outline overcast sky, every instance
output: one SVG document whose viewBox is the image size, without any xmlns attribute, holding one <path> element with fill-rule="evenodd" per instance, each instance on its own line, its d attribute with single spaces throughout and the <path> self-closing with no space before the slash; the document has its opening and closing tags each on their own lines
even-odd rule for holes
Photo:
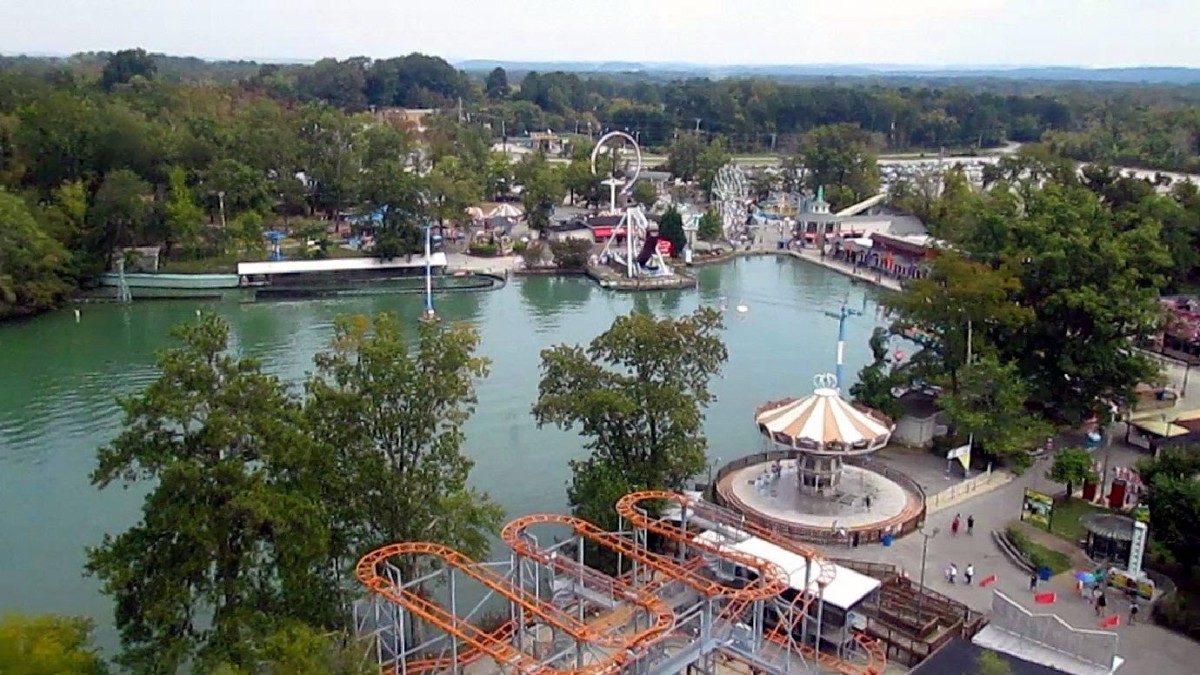
<svg viewBox="0 0 1200 675">
<path fill-rule="evenodd" d="M 811 2 L 804 0 L 0 0 L 0 49 L 5 53 L 67 53 L 141 46 L 151 51 L 208 58 L 307 59 L 361 55 L 379 58 L 419 51 L 452 59 L 623 61 L 673 61 L 738 64 L 1074 65 L 1095 66 L 1156 65 L 1200 66 L 1200 0 L 851 0 Z"/>
</svg>

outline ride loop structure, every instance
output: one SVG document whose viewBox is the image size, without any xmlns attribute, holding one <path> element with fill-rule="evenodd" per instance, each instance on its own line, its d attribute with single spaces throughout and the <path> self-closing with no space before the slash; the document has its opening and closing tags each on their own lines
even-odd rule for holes
<svg viewBox="0 0 1200 675">
<path fill-rule="evenodd" d="M 601 184 L 609 187 L 610 195 L 609 213 L 615 215 L 620 211 L 621 219 L 600 255 L 601 260 L 617 263 L 626 278 L 669 277 L 674 273 L 667 264 L 659 247 L 660 240 L 657 225 L 649 221 L 641 206 L 631 202 L 622 207 L 618 203 L 618 193 L 627 201 L 642 171 L 642 153 L 634 137 L 622 131 L 612 131 L 599 138 L 590 158 L 591 173 L 596 177 L 608 173 Z M 631 159 L 623 160 L 621 156 L 624 151 L 632 153 Z M 606 157 L 611 160 L 611 167 L 604 166 L 601 160 Z"/>
<path fill-rule="evenodd" d="M 537 513 L 510 521 L 500 534 L 512 557 L 505 563 L 479 563 L 446 546 L 422 542 L 396 543 L 370 552 L 359 561 L 355 575 L 370 593 L 355 606 L 355 626 L 383 673 L 403 675 L 443 673 L 561 675 L 653 674 L 739 672 L 755 673 L 830 672 L 852 675 L 883 674 L 887 657 L 882 645 L 857 632 L 825 597 L 839 570 L 818 551 L 748 523 L 735 513 L 690 495 L 651 490 L 627 495 L 616 504 L 621 526 L 614 532 L 573 516 Z M 792 570 L 749 546 L 785 552 L 798 562 Z M 418 575 L 434 561 L 436 572 Z M 484 592 L 465 593 L 467 583 Z"/>
</svg>

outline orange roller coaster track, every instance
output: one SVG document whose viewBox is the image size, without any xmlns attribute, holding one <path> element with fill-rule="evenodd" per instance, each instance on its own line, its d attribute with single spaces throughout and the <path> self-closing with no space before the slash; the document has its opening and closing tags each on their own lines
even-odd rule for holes
<svg viewBox="0 0 1200 675">
<path fill-rule="evenodd" d="M 403 671 L 410 675 L 419 675 L 453 668 L 455 662 L 461 668 L 489 656 L 484 650 L 474 647 L 461 651 L 456 659 L 451 656 L 432 657 L 410 661 L 404 664 Z M 643 593 L 656 593 L 666 585 L 678 579 L 665 574 L 659 574 L 658 578 L 638 588 Z M 500 641 L 508 642 L 514 636 L 516 623 L 508 620 L 490 634 Z M 702 566 L 703 561 L 697 558 L 681 564 L 681 569 L 688 573 L 693 573 Z M 619 582 L 629 585 L 635 582 L 633 570 L 615 578 Z M 401 667 L 394 667 L 388 675 L 401 675 Z"/>
<path fill-rule="evenodd" d="M 746 521 L 737 514 L 721 507 L 679 493 L 666 491 L 643 491 L 629 494 L 618 500 L 616 508 L 619 514 L 637 528 L 644 529 L 677 541 L 684 537 L 688 546 L 712 552 L 727 551 L 728 547 L 701 541 L 696 541 L 680 526 L 646 515 L 648 502 L 665 502 L 677 504 L 686 513 L 691 510 L 700 517 L 759 538 L 794 554 L 804 557 L 817 567 L 817 572 L 813 579 L 821 588 L 828 586 L 836 576 L 836 567 L 827 561 L 821 552 L 799 544 L 767 529 Z"/>
<path fill-rule="evenodd" d="M 535 514 L 511 521 L 502 529 L 501 539 L 521 556 L 544 562 L 545 552 L 531 546 L 522 534 L 534 525 L 549 524 L 569 527 L 578 536 L 610 549 L 651 568 L 659 574 L 684 583 L 707 597 L 722 597 L 749 602 L 776 597 L 788 588 L 788 575 L 782 568 L 775 564 L 757 557 L 726 549 L 712 551 L 713 555 L 726 559 L 730 562 L 759 572 L 759 580 L 740 589 L 729 587 L 700 574 L 694 566 L 679 563 L 668 557 L 647 551 L 625 537 L 607 531 L 585 520 L 560 514 Z M 686 539 L 675 539 L 681 543 L 689 543 Z M 673 532 L 669 537 L 677 537 Z"/>
<path fill-rule="evenodd" d="M 505 577 L 480 566 L 475 561 L 448 547 L 429 543 L 421 544 L 408 543 L 383 547 L 374 553 L 382 553 L 384 558 L 402 554 L 395 547 L 405 547 L 404 554 L 433 556 L 442 559 L 446 566 L 465 576 L 474 580 L 490 590 L 500 594 L 530 614 L 563 631 L 578 641 L 592 643 L 597 645 L 619 647 L 623 646 L 623 641 L 610 635 L 594 630 L 577 618 L 553 605 L 546 603 Z"/>
<path fill-rule="evenodd" d="M 595 630 L 548 603 L 535 598 L 503 577 L 487 571 L 454 549 L 431 543 L 416 542 L 389 545 L 373 551 L 362 558 L 356 568 L 357 578 L 368 588 L 472 647 L 456 657 L 424 659 L 406 664 L 404 671 L 425 672 L 466 664 L 488 655 L 499 664 L 512 666 L 520 672 L 541 675 L 603 675 L 619 672 L 625 662 L 635 657 L 631 650 L 667 633 L 674 627 L 675 617 L 670 608 L 651 591 L 630 589 L 617 580 L 595 573 L 613 583 L 624 599 L 645 610 L 654 619 L 647 629 L 631 635 Z M 491 634 L 449 613 L 439 606 L 410 591 L 399 588 L 390 580 L 378 573 L 379 565 L 392 556 L 427 555 L 441 558 L 447 566 L 474 579 L 506 599 L 581 642 L 589 641 L 587 636 L 596 635 L 593 644 L 615 648 L 615 653 L 609 658 L 583 668 L 569 669 L 554 669 L 544 665 L 508 643 L 514 632 L 512 621 Z M 580 569 L 547 554 L 547 562 L 560 571 L 579 576 Z"/>
</svg>

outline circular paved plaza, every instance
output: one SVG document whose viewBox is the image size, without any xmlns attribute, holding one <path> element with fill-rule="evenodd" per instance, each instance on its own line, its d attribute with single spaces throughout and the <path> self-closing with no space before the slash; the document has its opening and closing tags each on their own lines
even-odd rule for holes
<svg viewBox="0 0 1200 675">
<path fill-rule="evenodd" d="M 750 517 L 759 516 L 769 521 L 794 525 L 813 530 L 839 531 L 861 531 L 880 530 L 918 514 L 923 506 L 921 496 L 876 472 L 856 466 L 844 465 L 839 484 L 818 494 L 799 489 L 796 459 L 783 460 L 753 464 L 728 473 L 722 477 L 718 489 L 729 506 Z"/>
</svg>

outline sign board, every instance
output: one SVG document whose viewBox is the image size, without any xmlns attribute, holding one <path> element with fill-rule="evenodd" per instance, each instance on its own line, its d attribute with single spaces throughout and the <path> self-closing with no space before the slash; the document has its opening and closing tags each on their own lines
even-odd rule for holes
<svg viewBox="0 0 1200 675">
<path fill-rule="evenodd" d="M 1148 524 L 1150 516 L 1149 507 L 1143 504 L 1135 506 L 1131 514 L 1136 521 Z"/>
<path fill-rule="evenodd" d="M 970 443 L 949 450 L 947 456 L 947 460 L 951 460 L 958 459 L 965 471 L 969 471 L 972 447 Z"/>
<path fill-rule="evenodd" d="M 1037 524 L 1048 529 L 1053 509 L 1053 497 L 1031 489 L 1027 488 L 1024 491 L 1022 510 L 1020 520 Z"/>
<path fill-rule="evenodd" d="M 1152 580 L 1143 575 L 1139 578 L 1135 578 L 1129 575 L 1126 571 L 1117 569 L 1110 569 L 1107 576 L 1108 584 L 1114 588 L 1135 592 L 1140 597 L 1148 600 L 1153 598 L 1155 590 L 1155 585 Z"/>
<path fill-rule="evenodd" d="M 670 241 L 665 239 L 659 239 L 656 244 L 657 252 L 661 255 L 667 257 L 671 256 L 672 250 L 672 245 Z"/>
<path fill-rule="evenodd" d="M 1147 526 L 1145 522 L 1135 521 L 1132 537 L 1128 566 L 1128 573 L 1132 578 L 1136 579 L 1140 578 L 1142 571 L 1143 558 L 1147 540 Z"/>
</svg>

